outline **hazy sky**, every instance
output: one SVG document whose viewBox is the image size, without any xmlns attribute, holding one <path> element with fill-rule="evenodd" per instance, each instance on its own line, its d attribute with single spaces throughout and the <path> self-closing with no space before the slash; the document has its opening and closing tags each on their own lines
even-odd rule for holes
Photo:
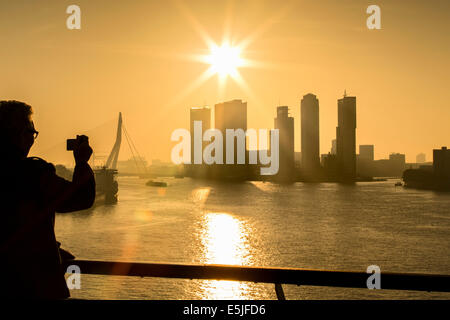
<svg viewBox="0 0 450 320">
<path fill-rule="evenodd" d="M 310 92 L 318 96 L 320 107 L 320 131 L 321 153 L 329 152 L 337 123 L 337 100 L 344 92 L 357 97 L 357 144 L 375 144 L 375 158 L 386 158 L 392 152 L 406 153 L 408 161 L 415 161 L 416 154 L 423 151 L 431 161 L 433 148 L 450 145 L 449 73 L 450 69 L 450 1 L 310 0 L 301 1 L 259 0 L 220 1 L 202 0 L 183 1 L 41 0 L 0 0 L 0 99 L 13 99 L 25 101 L 34 107 L 36 128 L 41 132 L 31 153 L 55 162 L 67 161 L 70 155 L 65 149 L 64 140 L 82 132 L 88 132 L 98 160 L 112 149 L 118 112 L 122 111 L 125 124 L 139 151 L 149 160 L 157 158 L 168 161 L 174 143 L 170 141 L 171 132 L 178 128 L 189 128 L 189 107 L 207 104 L 211 106 L 218 102 L 238 98 L 248 102 L 248 128 L 272 128 L 277 105 L 288 105 L 295 120 L 295 148 L 300 151 L 300 100 L 303 95 Z M 258 62 L 255 66 L 238 69 L 248 88 L 228 79 L 225 89 L 219 90 L 217 75 L 197 86 L 192 85 L 209 66 L 189 59 L 194 54 L 207 54 L 209 50 L 204 38 L 205 33 L 219 45 L 226 35 L 236 45 L 247 39 L 248 46 L 242 52 L 242 58 Z M 81 7 L 81 30 L 67 30 L 66 25 L 66 7 L 75 3 Z M 381 6 L 381 30 L 369 30 L 366 26 L 366 9 L 371 3 Z M 119 159 L 131 157 L 124 138 Z"/>
</svg>

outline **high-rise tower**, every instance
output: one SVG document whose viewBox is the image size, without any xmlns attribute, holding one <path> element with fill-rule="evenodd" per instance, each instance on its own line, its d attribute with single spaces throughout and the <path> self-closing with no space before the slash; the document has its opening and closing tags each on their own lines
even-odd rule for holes
<svg viewBox="0 0 450 320">
<path fill-rule="evenodd" d="M 279 170 L 277 176 L 278 179 L 286 181 L 288 180 L 292 180 L 295 176 L 294 170 L 295 166 L 294 153 L 294 118 L 289 116 L 289 108 L 286 106 L 278 106 L 277 109 L 277 116 L 274 120 L 274 127 L 279 130 Z"/>
<path fill-rule="evenodd" d="M 343 98 L 338 100 L 338 127 L 336 128 L 337 148 L 338 174 L 341 180 L 347 182 L 352 182 L 356 180 L 356 97 L 351 97 L 344 94 Z"/>
<path fill-rule="evenodd" d="M 310 94 L 305 95 L 301 101 L 301 143 L 302 171 L 305 176 L 315 176 L 320 168 L 319 139 L 319 102 L 314 94 L 308 93 Z"/>
<path fill-rule="evenodd" d="M 224 147 L 223 152 L 223 164 L 216 168 L 216 176 L 224 178 L 240 179 L 244 179 L 247 173 L 247 166 L 246 168 L 247 159 L 245 159 L 243 164 L 238 164 L 238 148 L 240 145 L 237 137 L 234 137 L 234 151 L 227 150 L 227 146 L 226 129 L 231 129 L 236 130 L 241 128 L 244 132 L 244 136 L 247 129 L 247 102 L 243 102 L 242 100 L 233 100 L 221 103 L 215 105 L 215 128 L 221 131 L 223 136 L 223 143 Z M 232 164 L 227 164 L 226 154 L 232 152 L 234 160 Z M 244 137 L 244 148 L 245 158 L 247 158 L 246 144 L 245 135 Z"/>
<path fill-rule="evenodd" d="M 198 176 L 205 175 L 207 170 L 204 164 L 202 164 L 203 158 L 203 151 L 207 143 L 202 140 L 195 142 L 194 137 L 194 121 L 201 121 L 201 132 L 202 138 L 205 131 L 211 128 L 211 109 L 208 107 L 191 107 L 190 110 L 190 124 L 191 146 L 191 164 L 186 166 L 188 175 L 193 176 Z M 199 151 L 197 159 L 194 157 L 196 150 Z M 198 147 L 195 143 L 199 143 Z"/>
</svg>

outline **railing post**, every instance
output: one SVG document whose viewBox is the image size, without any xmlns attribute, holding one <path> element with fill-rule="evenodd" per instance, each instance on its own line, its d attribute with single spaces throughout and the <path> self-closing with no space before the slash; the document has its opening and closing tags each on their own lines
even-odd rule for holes
<svg viewBox="0 0 450 320">
<path fill-rule="evenodd" d="M 282 286 L 283 285 L 279 283 L 275 283 L 275 289 L 278 301 L 279 300 L 286 300 L 285 297 L 284 292 Z"/>
</svg>

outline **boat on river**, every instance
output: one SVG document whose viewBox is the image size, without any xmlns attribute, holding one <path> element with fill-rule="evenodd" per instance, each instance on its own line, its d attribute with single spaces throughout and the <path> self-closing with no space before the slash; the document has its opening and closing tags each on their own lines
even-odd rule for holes
<svg viewBox="0 0 450 320">
<path fill-rule="evenodd" d="M 148 180 L 146 184 L 147 186 L 162 187 L 167 187 L 167 183 L 162 181 L 158 181 L 150 180 L 149 181 Z"/>
</svg>

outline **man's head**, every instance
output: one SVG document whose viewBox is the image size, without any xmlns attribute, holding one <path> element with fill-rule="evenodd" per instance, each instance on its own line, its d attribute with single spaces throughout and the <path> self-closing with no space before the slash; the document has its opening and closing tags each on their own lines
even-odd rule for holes
<svg viewBox="0 0 450 320">
<path fill-rule="evenodd" d="M 34 140 L 37 135 L 31 116 L 32 114 L 32 107 L 22 102 L 11 100 L 13 101 L 0 101 L 0 145 L 3 151 L 11 153 L 20 157 L 27 157 L 29 151 L 34 142 Z"/>
</svg>

